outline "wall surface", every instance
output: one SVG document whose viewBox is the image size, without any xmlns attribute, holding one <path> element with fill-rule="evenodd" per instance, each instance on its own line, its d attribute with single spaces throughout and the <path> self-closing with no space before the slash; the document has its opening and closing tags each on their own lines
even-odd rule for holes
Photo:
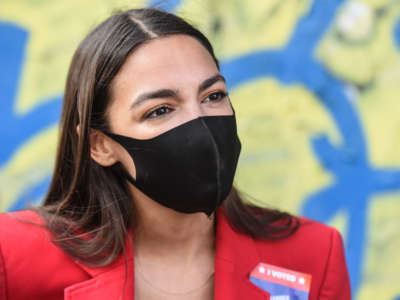
<svg viewBox="0 0 400 300">
<path fill-rule="evenodd" d="M 237 186 L 252 197 L 252 201 L 264 206 L 275 207 L 312 218 L 337 227 L 344 236 L 347 257 L 355 299 L 400 299 L 400 23 L 400 0 L 390 0 L 314 0 L 270 0 L 266 1 L 212 0 L 169 0 L 160 5 L 163 9 L 176 12 L 200 28 L 211 39 L 221 63 L 221 71 L 227 79 L 231 98 L 238 117 L 239 132 L 243 147 L 236 179 Z M 154 5 L 152 1 L 71 0 L 67 1 L 33 0 L 1 0 L 0 8 L 0 211 L 14 211 L 41 200 L 50 181 L 56 148 L 57 130 L 64 84 L 69 62 L 78 43 L 92 28 L 116 9 Z"/>
</svg>

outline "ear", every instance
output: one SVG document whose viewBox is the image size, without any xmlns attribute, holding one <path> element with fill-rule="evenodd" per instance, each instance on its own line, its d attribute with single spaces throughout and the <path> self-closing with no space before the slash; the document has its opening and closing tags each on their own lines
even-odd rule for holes
<svg viewBox="0 0 400 300">
<path fill-rule="evenodd" d="M 116 153 L 115 145 L 113 141 L 100 131 L 91 129 L 90 132 L 90 150 L 91 158 L 99 164 L 104 167 L 113 165 L 118 161 Z M 76 129 L 79 136 L 80 130 L 79 124 Z"/>
<path fill-rule="evenodd" d="M 108 137 L 103 133 L 97 130 L 91 130 L 90 135 L 90 147 L 91 155 L 92 159 L 96 161 L 99 164 L 105 167 L 110 166 L 118 162 L 117 155 L 116 146 L 114 142 Z"/>
</svg>

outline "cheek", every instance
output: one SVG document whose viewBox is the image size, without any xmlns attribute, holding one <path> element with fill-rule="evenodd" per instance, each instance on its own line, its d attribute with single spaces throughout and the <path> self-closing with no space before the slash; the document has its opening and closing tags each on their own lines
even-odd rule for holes
<svg viewBox="0 0 400 300">
<path fill-rule="evenodd" d="M 231 115 L 234 113 L 233 112 L 229 99 L 225 99 L 227 100 L 224 100 L 219 103 L 214 104 L 212 103 L 208 106 L 206 106 L 207 111 L 207 115 Z"/>
<path fill-rule="evenodd" d="M 109 128 L 110 131 L 113 132 L 121 132 L 121 124 L 126 124 L 125 116 L 121 113 L 117 107 L 113 106 L 111 106 L 109 110 L 106 113 L 107 121 Z"/>
<path fill-rule="evenodd" d="M 225 102 L 227 103 L 225 107 L 225 113 L 228 115 L 232 115 L 234 113 L 229 99 Z"/>
</svg>

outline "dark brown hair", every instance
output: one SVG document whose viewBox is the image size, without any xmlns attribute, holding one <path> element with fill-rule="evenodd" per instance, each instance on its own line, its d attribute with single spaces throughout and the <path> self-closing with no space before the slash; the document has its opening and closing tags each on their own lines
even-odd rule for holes
<svg viewBox="0 0 400 300">
<path fill-rule="evenodd" d="M 52 182 L 43 205 L 37 209 L 45 221 L 46 225 L 55 237 L 55 242 L 71 256 L 90 266 L 107 265 L 123 252 L 128 230 L 135 226 L 135 208 L 125 182 L 121 176 L 117 167 L 103 167 L 92 160 L 90 154 L 89 133 L 91 129 L 108 130 L 105 114 L 110 96 L 110 87 L 114 78 L 130 53 L 138 46 L 152 39 L 173 34 L 184 34 L 195 38 L 208 50 L 219 70 L 219 65 L 209 41 L 203 34 L 178 16 L 156 9 L 136 9 L 114 14 L 98 26 L 82 41 L 74 55 L 70 67 L 66 84 L 60 128 L 61 132 Z M 224 203 L 225 212 L 232 226 L 238 231 L 257 238 L 283 238 L 293 233 L 299 225 L 298 220 L 288 214 L 273 210 L 268 210 L 245 204 L 237 191 L 234 187 L 228 198 Z M 78 124 L 81 130 L 78 136 L 76 129 Z"/>
</svg>

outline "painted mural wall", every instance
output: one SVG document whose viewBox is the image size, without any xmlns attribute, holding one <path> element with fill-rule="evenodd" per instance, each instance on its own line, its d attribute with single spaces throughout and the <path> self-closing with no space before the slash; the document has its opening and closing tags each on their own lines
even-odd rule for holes
<svg viewBox="0 0 400 300">
<path fill-rule="evenodd" d="M 246 0 L 170 0 L 162 3 L 161 8 L 178 13 L 205 32 L 215 46 L 238 118 L 238 126 L 243 148 L 235 181 L 237 186 L 251 197 L 251 201 L 263 206 L 278 208 L 335 226 L 343 233 L 354 299 L 400 299 L 400 0 Z M 55 153 L 63 89 L 69 62 L 78 43 L 92 28 L 116 9 L 154 5 L 153 1 L 102 0 L 68 1 L 38 0 L 1 0 L 0 8 L 0 211 L 14 211 L 40 201 L 46 191 L 51 177 Z"/>
</svg>

